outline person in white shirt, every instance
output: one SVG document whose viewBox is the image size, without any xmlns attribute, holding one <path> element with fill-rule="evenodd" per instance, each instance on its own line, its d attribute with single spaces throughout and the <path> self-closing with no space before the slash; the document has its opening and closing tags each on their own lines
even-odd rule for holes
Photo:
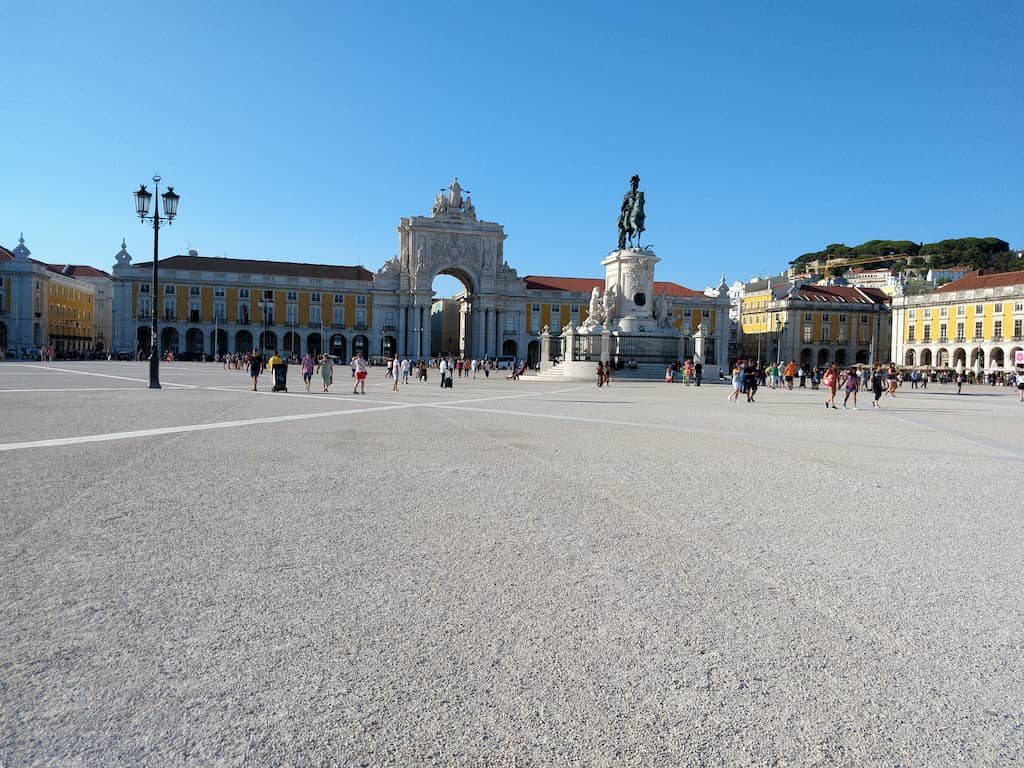
<svg viewBox="0 0 1024 768">
<path fill-rule="evenodd" d="M 401 362 L 402 382 L 403 384 L 407 384 L 409 379 L 409 375 L 411 368 L 411 362 L 407 357 L 403 357 Z"/>
<path fill-rule="evenodd" d="M 401 362 L 397 353 L 391 362 L 391 370 L 393 381 L 392 391 L 397 392 L 401 373 Z"/>
<path fill-rule="evenodd" d="M 441 379 L 440 385 L 444 389 L 446 376 L 448 375 L 448 363 L 446 358 L 441 358 L 439 365 L 440 381 Z"/>
<path fill-rule="evenodd" d="M 471 367 L 472 377 L 475 379 L 477 375 L 478 367 L 478 360 L 474 358 L 471 362 Z"/>
<path fill-rule="evenodd" d="M 365 362 L 361 356 L 361 354 L 357 354 L 353 359 L 351 364 L 354 372 L 355 380 L 355 384 L 353 390 L 353 394 L 359 393 L 365 395 L 365 381 L 368 370 Z"/>
</svg>

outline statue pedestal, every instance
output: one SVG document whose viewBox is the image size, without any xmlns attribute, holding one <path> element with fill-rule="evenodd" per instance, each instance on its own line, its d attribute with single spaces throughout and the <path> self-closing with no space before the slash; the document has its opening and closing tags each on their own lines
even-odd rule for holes
<svg viewBox="0 0 1024 768">
<path fill-rule="evenodd" d="M 643 248 L 613 250 L 601 263 L 606 269 L 605 292 L 614 291 L 613 317 L 618 331 L 624 333 L 655 333 L 659 331 L 658 324 L 653 313 L 655 295 L 654 288 L 654 267 L 661 260 L 652 252 Z"/>
</svg>

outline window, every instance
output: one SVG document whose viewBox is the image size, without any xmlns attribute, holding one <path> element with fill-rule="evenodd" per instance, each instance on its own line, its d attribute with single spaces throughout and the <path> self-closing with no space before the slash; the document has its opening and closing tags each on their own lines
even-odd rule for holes
<svg viewBox="0 0 1024 768">
<path fill-rule="evenodd" d="M 982 338 L 983 332 L 983 325 L 982 321 L 975 321 L 974 338 L 978 339 Z"/>
<path fill-rule="evenodd" d="M 957 305 L 957 317 L 966 317 L 966 305 Z"/>
<path fill-rule="evenodd" d="M 310 310 L 310 323 L 317 325 L 321 324 L 321 307 L 318 305 L 311 305 Z"/>
<path fill-rule="evenodd" d="M 956 326 L 956 341 L 963 341 L 964 339 L 965 327 L 963 322 L 958 322 Z"/>
<path fill-rule="evenodd" d="M 1020 319 L 1014 319 L 1014 329 L 1013 334 L 1015 339 L 1019 340 L 1022 335 L 1024 335 L 1024 322 Z"/>
<path fill-rule="evenodd" d="M 994 306 L 994 313 L 997 314 L 1002 314 L 1003 312 L 1003 304 L 1001 303 L 996 303 Z"/>
<path fill-rule="evenodd" d="M 922 340 L 925 342 L 931 341 L 931 329 L 929 325 L 925 325 L 923 329 L 923 336 Z"/>
<path fill-rule="evenodd" d="M 297 323 L 297 304 L 288 303 L 286 307 L 286 324 L 293 325 Z"/>
<path fill-rule="evenodd" d="M 201 295 L 201 290 L 199 286 L 190 286 L 189 291 L 189 295 L 192 296 L 197 297 Z"/>
<path fill-rule="evenodd" d="M 384 324 L 386 328 L 395 328 L 395 315 L 394 311 L 384 311 Z"/>
<path fill-rule="evenodd" d="M 150 283 L 144 283 L 139 285 L 139 294 L 150 294 Z"/>
<path fill-rule="evenodd" d="M 804 316 L 804 320 L 810 322 L 808 321 L 812 321 L 812 314 L 810 313 L 805 313 Z"/>
<path fill-rule="evenodd" d="M 839 317 L 839 322 L 844 325 L 847 321 L 847 316 L 844 314 L 840 314 Z"/>
<path fill-rule="evenodd" d="M 287 291 L 286 300 L 292 302 L 297 301 L 297 291 Z"/>
<path fill-rule="evenodd" d="M 151 309 L 151 299 L 148 297 L 140 297 L 138 303 L 138 310 L 140 318 L 146 318 L 150 315 Z"/>
<path fill-rule="evenodd" d="M 940 316 L 944 316 L 942 317 L 948 316 L 949 312 L 949 308 L 947 307 L 941 307 L 939 312 Z"/>
<path fill-rule="evenodd" d="M 826 323 L 830 322 L 830 316 L 827 312 L 821 316 L 821 319 L 822 323 Z"/>
<path fill-rule="evenodd" d="M 845 325 L 841 325 L 838 329 L 838 342 L 845 342 L 847 339 L 847 328 Z"/>
<path fill-rule="evenodd" d="M 220 321 L 224 321 L 226 316 L 225 307 L 225 302 L 221 301 L 214 301 L 214 315 L 216 320 Z"/>
<path fill-rule="evenodd" d="M 165 295 L 172 295 L 170 296 L 176 295 L 176 285 L 165 285 Z"/>
<path fill-rule="evenodd" d="M 248 324 L 250 321 L 250 310 L 247 302 L 241 302 L 238 306 L 238 319 L 241 324 Z"/>
<path fill-rule="evenodd" d="M 164 308 L 164 320 L 176 320 L 176 299 L 171 298 L 165 299 Z"/>
<path fill-rule="evenodd" d="M 239 288 L 239 298 L 243 298 L 247 299 L 251 296 L 248 288 Z"/>
<path fill-rule="evenodd" d="M 355 321 L 358 328 L 366 325 L 366 308 L 357 308 L 356 313 L 356 317 Z"/>
<path fill-rule="evenodd" d="M 338 327 L 344 327 L 344 306 L 335 306 L 333 309 L 333 324 Z"/>
<path fill-rule="evenodd" d="M 705 318 L 709 318 L 710 316 L 710 310 L 706 309 L 702 310 L 702 317 Z"/>
<path fill-rule="evenodd" d="M 687 318 L 691 317 L 692 313 L 692 309 L 684 309 L 683 316 Z"/>
<path fill-rule="evenodd" d="M 1002 320 L 995 320 L 993 327 L 993 340 L 997 340 L 1001 339 L 1003 334 L 1002 329 Z"/>
<path fill-rule="evenodd" d="M 984 306 L 980 304 L 976 304 L 974 310 L 976 315 L 977 314 L 983 314 L 984 310 Z"/>
<path fill-rule="evenodd" d="M 314 292 L 310 294 L 310 303 L 321 303 L 321 294 L 318 292 Z"/>
<path fill-rule="evenodd" d="M 190 322 L 200 322 L 200 302 L 196 301 L 190 302 L 189 317 Z"/>
<path fill-rule="evenodd" d="M 551 310 L 552 315 L 559 315 L 561 311 L 561 305 L 555 304 L 556 305 L 552 305 Z"/>
<path fill-rule="evenodd" d="M 570 304 L 570 309 L 571 313 L 576 314 L 578 314 L 580 310 L 580 305 L 578 304 L 572 304 L 571 306 Z"/>
<path fill-rule="evenodd" d="M 1014 312 L 1024 312 L 1024 303 L 1015 303 L 1014 308 Z"/>
<path fill-rule="evenodd" d="M 531 316 L 531 322 L 530 324 L 532 333 L 539 333 L 540 325 L 540 321 L 538 316 L 535 314 Z"/>
<path fill-rule="evenodd" d="M 810 325 L 804 325 L 803 330 L 803 340 L 806 344 L 812 342 L 813 336 L 813 327 Z"/>
<path fill-rule="evenodd" d="M 367 303 L 367 297 L 364 295 L 358 295 L 356 302 L 357 306 L 365 306 Z"/>
<path fill-rule="evenodd" d="M 909 319 L 913 320 L 916 316 L 916 310 L 910 308 L 909 313 Z M 862 316 L 862 320 L 864 319 Z"/>
<path fill-rule="evenodd" d="M 516 329 L 516 320 L 514 316 L 507 315 L 505 319 L 505 330 L 508 332 L 515 333 Z M 576 306 L 578 312 L 578 305 L 573 305 Z"/>
<path fill-rule="evenodd" d="M 908 327 L 908 341 L 913 342 L 915 341 L 916 333 L 916 327 L 912 325 Z"/>
<path fill-rule="evenodd" d="M 945 340 L 947 337 L 947 323 L 940 323 L 939 328 L 939 336 L 941 340 Z"/>
<path fill-rule="evenodd" d="M 861 324 L 867 324 L 869 319 L 867 315 L 862 315 L 860 316 L 860 320 Z"/>
<path fill-rule="evenodd" d="M 536 313 L 540 311 L 540 305 L 538 304 L 532 304 L 531 306 L 532 312 Z"/>
<path fill-rule="evenodd" d="M 226 294 L 225 286 L 216 286 L 214 289 L 214 298 L 224 298 Z"/>
<path fill-rule="evenodd" d="M 274 294 L 273 290 L 268 289 L 263 291 L 263 300 L 274 300 Z"/>
<path fill-rule="evenodd" d="M 344 294 L 333 294 L 333 302 L 336 304 L 344 304 Z"/>
</svg>

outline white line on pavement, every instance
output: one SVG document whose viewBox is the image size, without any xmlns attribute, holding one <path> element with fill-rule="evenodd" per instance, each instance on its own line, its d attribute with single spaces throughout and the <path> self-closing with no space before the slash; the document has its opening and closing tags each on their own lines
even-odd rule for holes
<svg viewBox="0 0 1024 768">
<path fill-rule="evenodd" d="M 56 447 L 128 439 L 151 436 L 203 431 L 265 424 L 354 415 L 384 411 L 431 407 L 438 404 L 432 402 L 378 404 L 351 409 L 239 420 L 121 432 L 0 444 L 0 452 L 38 448 Z M 532 392 L 486 398 L 475 398 L 453 401 L 445 405 L 449 406 L 520 398 L 535 397 L 542 393 Z M 574 391 L 578 387 L 557 392 Z M 366 403 L 366 401 L 351 401 L 355 403 Z"/>
<path fill-rule="evenodd" d="M 66 392 L 108 391 L 123 391 L 137 389 L 132 387 L 97 387 L 93 388 L 44 388 L 22 389 L 6 389 L 0 388 L 0 393 L 43 393 Z"/>
<path fill-rule="evenodd" d="M 133 378 L 121 376 L 61 368 L 45 365 L 13 364 L 22 367 L 37 370 L 52 371 L 107 378 L 148 384 L 148 379 Z M 191 389 L 197 388 L 196 385 L 183 384 L 172 382 L 166 382 L 167 386 L 181 387 Z"/>
</svg>

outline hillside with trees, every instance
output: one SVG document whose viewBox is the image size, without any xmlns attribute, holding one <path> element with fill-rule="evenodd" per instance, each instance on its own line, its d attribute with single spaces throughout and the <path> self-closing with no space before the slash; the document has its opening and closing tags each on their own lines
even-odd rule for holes
<svg viewBox="0 0 1024 768">
<path fill-rule="evenodd" d="M 871 240 L 859 245 L 851 247 L 841 243 L 830 244 L 820 251 L 803 254 L 790 262 L 792 266 L 800 267 L 821 259 L 856 259 L 892 256 L 892 261 L 880 260 L 879 266 L 890 264 L 898 268 L 908 267 L 917 268 L 965 266 L 975 269 L 983 268 L 1007 271 L 1021 268 L 1021 260 L 1010 250 L 1008 242 L 995 237 L 975 238 L 976 237 L 943 240 L 933 243 L 918 243 L 906 240 Z"/>
</svg>

